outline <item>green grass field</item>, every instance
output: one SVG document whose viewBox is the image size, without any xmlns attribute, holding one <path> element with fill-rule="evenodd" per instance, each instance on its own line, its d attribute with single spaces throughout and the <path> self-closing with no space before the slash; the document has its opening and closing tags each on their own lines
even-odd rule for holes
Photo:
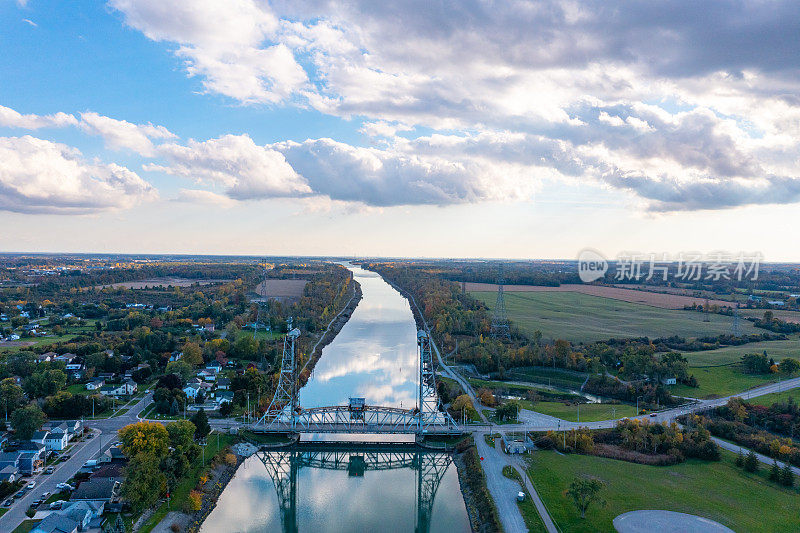
<svg viewBox="0 0 800 533">
<path fill-rule="evenodd" d="M 719 397 L 742 393 L 744 395 L 746 390 L 758 386 L 777 381 L 778 377 L 774 375 L 760 375 L 746 374 L 740 371 L 737 365 L 728 365 L 715 367 L 690 367 L 689 372 L 696 377 L 699 386 L 695 388 L 682 385 L 669 386 L 670 392 L 676 396 L 704 399 Z"/>
<path fill-rule="evenodd" d="M 731 319 L 720 315 L 710 315 L 711 322 L 703 322 L 701 313 L 689 311 L 663 309 L 645 305 L 572 292 L 505 292 L 505 300 L 509 319 L 522 330 L 531 336 L 535 330 L 540 330 L 546 339 L 563 339 L 575 342 L 589 342 L 611 338 L 647 336 L 653 338 L 677 335 L 690 338 L 730 333 Z M 472 296 L 485 302 L 491 308 L 495 305 L 496 292 L 471 292 Z M 749 322 L 742 321 L 742 333 L 751 333 L 757 331 Z"/>
<path fill-rule="evenodd" d="M 580 422 L 588 422 L 618 418 L 635 416 L 636 412 L 635 406 L 624 404 L 603 404 L 588 403 L 586 404 L 580 404 Z M 578 422 L 578 405 L 566 405 L 562 402 L 558 402 L 542 401 L 533 403 L 528 401 L 522 401 L 523 408 L 569 421 Z"/>
<path fill-rule="evenodd" d="M 796 335 L 785 341 L 780 340 L 751 343 L 738 346 L 730 346 L 708 351 L 688 352 L 683 353 L 691 366 L 704 366 L 721 365 L 740 361 L 743 355 L 749 353 L 756 353 L 760 354 L 766 351 L 768 355 L 777 361 L 785 357 L 792 357 L 800 359 L 800 340 Z"/>
<path fill-rule="evenodd" d="M 800 514 L 798 510 L 798 489 L 786 489 L 768 481 L 766 469 L 762 468 L 759 474 L 749 474 L 735 467 L 733 453 L 725 452 L 721 462 L 707 462 L 692 460 L 670 467 L 654 467 L 596 457 L 579 455 L 559 455 L 552 451 L 536 452 L 530 462 L 528 473 L 551 515 L 562 531 L 577 532 L 613 532 L 612 519 L 625 512 L 644 509 L 661 509 L 699 515 L 719 522 L 739 533 L 770 531 L 800 531 Z M 575 476 L 592 476 L 606 483 L 600 495 L 606 502 L 605 506 L 591 505 L 583 521 L 572 502 L 565 493 Z"/>
<path fill-rule="evenodd" d="M 775 403 L 784 402 L 790 398 L 792 398 L 795 402 L 800 403 L 800 387 L 787 391 L 769 394 L 746 400 L 750 403 L 760 405 L 769 406 Z"/>
</svg>

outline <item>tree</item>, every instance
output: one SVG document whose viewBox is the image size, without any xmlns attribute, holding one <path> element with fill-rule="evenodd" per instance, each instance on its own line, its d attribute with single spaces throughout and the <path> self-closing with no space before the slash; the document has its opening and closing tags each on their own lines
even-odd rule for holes
<svg viewBox="0 0 800 533">
<path fill-rule="evenodd" d="M 596 502 L 600 505 L 604 505 L 604 501 L 599 497 L 599 493 L 605 484 L 596 479 L 583 479 L 575 478 L 568 489 L 567 494 L 572 498 L 575 505 L 578 509 L 583 519 L 587 510 L 592 503 Z"/>
<path fill-rule="evenodd" d="M 790 375 L 800 371 L 800 362 L 796 359 L 787 357 L 782 360 L 780 364 L 780 370 L 783 374 Z"/>
<path fill-rule="evenodd" d="M 779 482 L 781 478 L 781 469 L 775 459 L 772 466 L 770 470 L 769 477 L 770 481 Z"/>
<path fill-rule="evenodd" d="M 166 428 L 161 424 L 153 422 L 142 421 L 128 425 L 119 430 L 119 436 L 122 443 L 122 447 L 123 451 L 127 457 L 132 458 L 142 453 L 148 453 L 159 459 L 167 455 L 169 446 L 169 435 Z"/>
<path fill-rule="evenodd" d="M 203 408 L 201 408 L 192 416 L 191 421 L 196 427 L 195 434 L 195 438 L 199 439 L 206 437 L 210 433 L 211 429 L 208 420 L 208 418 Z"/>
<path fill-rule="evenodd" d="M 759 467 L 759 462 L 757 456 L 751 449 L 745 458 L 744 467 L 746 471 L 754 473 L 758 471 Z"/>
<path fill-rule="evenodd" d="M 744 455 L 740 449 L 736 458 L 735 461 L 736 466 L 740 467 L 741 469 L 744 465 L 745 459 Z"/>
<path fill-rule="evenodd" d="M 191 379 L 194 374 L 194 369 L 191 365 L 181 360 L 176 361 L 172 361 L 167 364 L 165 371 L 167 375 L 171 374 L 175 374 L 179 376 L 185 382 Z"/>
<path fill-rule="evenodd" d="M 35 432 L 40 429 L 45 420 L 45 416 L 41 409 L 35 404 L 31 404 L 27 406 L 17 409 L 12 416 L 12 424 L 17 436 L 18 440 L 30 440 Z"/>
<path fill-rule="evenodd" d="M 203 362 L 202 351 L 200 347 L 197 343 L 187 342 L 183 347 L 183 356 L 181 360 L 190 365 L 197 366 L 201 365 Z"/>
<path fill-rule="evenodd" d="M 220 415 L 224 416 L 222 417 L 227 417 L 231 414 L 233 410 L 233 406 L 231 402 L 225 402 L 221 403 L 219 410 Z"/>
<path fill-rule="evenodd" d="M 139 511 L 153 505 L 167 489 L 167 481 L 166 476 L 160 468 L 159 458 L 148 452 L 143 452 L 135 455 L 131 458 L 128 465 L 125 469 L 125 479 L 122 486 L 122 496 L 129 501 L 135 510 Z"/>
<path fill-rule="evenodd" d="M 22 388 L 18 386 L 13 378 L 8 378 L 0 382 L 0 403 L 1 401 L 4 415 L 14 411 L 18 407 L 22 405 L 25 401 L 24 392 Z"/>
<path fill-rule="evenodd" d="M 794 476 L 790 463 L 786 462 L 782 470 L 781 469 L 780 483 L 785 486 L 790 487 L 794 486 Z"/>
<path fill-rule="evenodd" d="M 505 403 L 496 409 L 495 414 L 496 419 L 500 421 L 509 420 L 516 420 L 520 407 L 519 403 L 513 400 Z"/>
<path fill-rule="evenodd" d="M 195 403 L 199 404 L 203 404 L 205 401 L 205 395 L 202 390 L 199 390 L 196 395 L 195 399 Z"/>
<path fill-rule="evenodd" d="M 49 369 L 33 374 L 24 380 L 23 384 L 23 388 L 30 398 L 38 398 L 53 395 L 62 389 L 66 385 L 67 377 L 63 371 L 56 369 Z"/>
<path fill-rule="evenodd" d="M 169 436 L 169 444 L 175 453 L 186 455 L 192 455 L 192 448 L 194 444 L 194 439 L 196 432 L 196 426 L 193 421 L 183 420 L 168 423 L 165 427 Z"/>
</svg>

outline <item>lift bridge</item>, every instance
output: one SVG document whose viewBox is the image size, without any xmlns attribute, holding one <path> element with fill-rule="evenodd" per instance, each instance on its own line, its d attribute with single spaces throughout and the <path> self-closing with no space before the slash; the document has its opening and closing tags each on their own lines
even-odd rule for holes
<svg viewBox="0 0 800 533">
<path fill-rule="evenodd" d="M 441 481 L 452 460 L 451 454 L 424 450 L 411 443 L 363 443 L 338 446 L 331 442 L 302 442 L 288 449 L 258 452 L 257 456 L 264 465 L 274 484 L 277 492 L 283 533 L 298 533 L 297 508 L 298 475 L 301 468 L 311 468 L 347 471 L 349 476 L 360 477 L 369 471 L 409 468 L 416 472 L 416 533 L 425 533 L 429 532 L 435 496 Z"/>
<path fill-rule="evenodd" d="M 437 392 L 431 342 L 427 333 L 421 330 L 417 334 L 419 365 L 417 406 L 411 409 L 367 405 L 362 398 L 351 398 L 349 405 L 302 408 L 299 404 L 298 395 L 299 389 L 295 342 L 301 332 L 295 327 L 285 336 L 279 380 L 274 397 L 264 415 L 248 428 L 257 433 L 360 433 L 383 434 L 451 435 L 463 432 L 448 413 L 440 409 L 440 404 Z"/>
</svg>

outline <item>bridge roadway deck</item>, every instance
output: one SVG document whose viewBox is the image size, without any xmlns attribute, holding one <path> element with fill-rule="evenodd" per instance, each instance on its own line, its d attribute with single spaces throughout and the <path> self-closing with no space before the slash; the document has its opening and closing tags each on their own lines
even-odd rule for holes
<svg viewBox="0 0 800 533">
<path fill-rule="evenodd" d="M 410 434 L 433 435 L 459 435 L 464 433 L 463 428 L 433 427 L 421 430 L 414 426 L 389 426 L 366 424 L 313 424 L 292 426 L 290 422 L 278 422 L 270 425 L 256 424 L 245 427 L 254 433 L 267 434 L 312 433 L 369 434 Z"/>
</svg>

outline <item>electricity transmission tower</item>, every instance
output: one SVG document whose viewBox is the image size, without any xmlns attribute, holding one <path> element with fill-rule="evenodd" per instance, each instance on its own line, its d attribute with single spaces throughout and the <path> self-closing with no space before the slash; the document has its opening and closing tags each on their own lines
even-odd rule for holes
<svg viewBox="0 0 800 533">
<path fill-rule="evenodd" d="M 269 330 L 266 322 L 261 322 L 267 320 L 268 314 L 268 305 L 269 305 L 267 293 L 267 272 L 266 263 L 265 261 L 262 279 L 262 281 L 259 286 L 259 299 L 256 319 L 253 325 L 253 338 L 256 338 L 259 328 L 263 327 L 265 332 Z"/>
<path fill-rule="evenodd" d="M 703 321 L 706 322 L 710 322 L 709 309 L 709 300 L 707 297 L 705 300 L 704 310 L 703 308 L 704 313 L 704 317 Z"/>
<path fill-rule="evenodd" d="M 496 303 L 492 315 L 492 320 L 490 332 L 492 338 L 506 340 L 510 341 L 511 339 L 505 304 L 503 286 L 504 282 L 502 274 L 502 263 L 499 267 L 497 285 L 498 286 Z"/>
</svg>

